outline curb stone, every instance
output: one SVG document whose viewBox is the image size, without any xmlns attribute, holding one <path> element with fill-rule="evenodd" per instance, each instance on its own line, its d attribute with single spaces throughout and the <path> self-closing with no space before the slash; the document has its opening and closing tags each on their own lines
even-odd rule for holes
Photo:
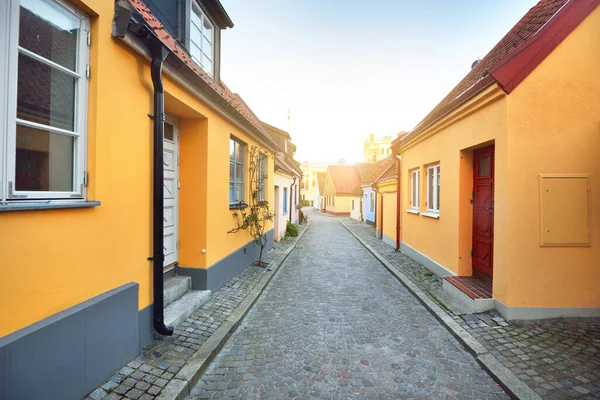
<svg viewBox="0 0 600 400">
<path fill-rule="evenodd" d="M 530 388 L 514 374 L 500 363 L 493 355 L 489 353 L 485 347 L 455 321 L 436 303 L 432 299 L 401 272 L 397 270 L 395 266 L 389 262 L 361 238 L 353 232 L 340 220 L 337 221 L 371 253 L 385 268 L 419 300 L 440 323 L 447 328 L 450 332 L 465 348 L 470 353 L 474 356 L 476 360 L 482 367 L 512 398 L 526 400 L 541 400 L 541 397 Z"/>
<path fill-rule="evenodd" d="M 214 358 L 237 328 L 275 275 L 288 256 L 297 246 L 310 227 L 310 223 L 308 222 L 305 229 L 300 234 L 295 243 L 286 250 L 280 257 L 273 261 L 273 265 L 269 274 L 265 274 L 239 305 L 215 332 L 204 343 L 186 363 L 176 375 L 163 389 L 157 400 L 183 400 L 197 383 Z"/>
</svg>

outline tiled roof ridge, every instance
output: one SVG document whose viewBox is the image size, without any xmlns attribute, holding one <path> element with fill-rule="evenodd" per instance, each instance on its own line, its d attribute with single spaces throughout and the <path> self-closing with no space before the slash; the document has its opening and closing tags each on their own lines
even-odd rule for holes
<svg viewBox="0 0 600 400">
<path fill-rule="evenodd" d="M 225 100 L 243 117 L 256 129 L 264 136 L 271 146 L 277 147 L 270 135 L 266 131 L 256 116 L 239 95 L 235 94 L 223 83 L 219 83 L 207 73 L 195 64 L 186 50 L 182 48 L 166 29 L 159 19 L 155 17 L 149 7 L 145 4 L 143 0 L 127 0 L 142 17 L 155 34 L 163 43 L 175 55 L 205 82 L 209 86 Z"/>
<path fill-rule="evenodd" d="M 509 31 L 459 82 L 416 126 L 412 131 L 396 140 L 402 140 L 422 130 L 461 103 L 459 99 L 467 92 L 479 84 L 484 87 L 494 81 L 488 71 L 495 64 L 509 55 L 538 33 L 548 22 L 552 20 L 567 3 L 578 0 L 541 0 L 532 7 Z"/>
</svg>

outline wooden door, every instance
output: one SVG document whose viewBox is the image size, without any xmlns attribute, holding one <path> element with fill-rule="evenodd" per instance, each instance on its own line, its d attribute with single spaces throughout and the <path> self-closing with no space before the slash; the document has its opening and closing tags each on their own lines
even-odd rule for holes
<svg viewBox="0 0 600 400">
<path fill-rule="evenodd" d="M 473 275 L 479 273 L 491 278 L 493 275 L 493 243 L 494 221 L 494 145 L 479 149 L 474 151 L 473 203 L 473 230 L 472 259 Z"/>
<path fill-rule="evenodd" d="M 165 271 L 172 269 L 178 260 L 178 200 L 179 178 L 178 174 L 179 160 L 179 132 L 177 120 L 170 117 L 168 117 L 164 124 L 164 154 L 163 163 L 164 170 L 163 193 L 164 198 L 163 235 L 164 265 Z"/>
</svg>

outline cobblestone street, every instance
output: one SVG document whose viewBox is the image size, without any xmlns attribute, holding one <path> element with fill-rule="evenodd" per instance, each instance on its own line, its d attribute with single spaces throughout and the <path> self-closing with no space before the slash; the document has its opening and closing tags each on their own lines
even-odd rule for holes
<svg viewBox="0 0 600 400">
<path fill-rule="evenodd" d="M 212 363 L 190 395 L 188 399 L 233 397 L 248 398 L 374 398 L 380 399 L 411 398 L 442 399 L 446 398 L 495 399 L 508 397 L 456 340 L 405 287 L 383 268 L 373 256 L 333 218 L 310 212 L 311 225 L 299 245 L 291 254 L 239 328 Z"/>
</svg>

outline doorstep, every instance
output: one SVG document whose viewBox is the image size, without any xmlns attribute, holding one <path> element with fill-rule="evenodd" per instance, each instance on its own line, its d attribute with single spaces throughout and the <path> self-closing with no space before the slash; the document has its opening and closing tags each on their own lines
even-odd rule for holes
<svg viewBox="0 0 600 400">
<path fill-rule="evenodd" d="M 492 281 L 487 282 L 472 276 L 447 276 L 443 278 L 443 290 L 456 298 L 469 308 L 470 312 L 475 313 L 487 311 L 495 308 L 495 303 L 492 297 Z"/>
</svg>

